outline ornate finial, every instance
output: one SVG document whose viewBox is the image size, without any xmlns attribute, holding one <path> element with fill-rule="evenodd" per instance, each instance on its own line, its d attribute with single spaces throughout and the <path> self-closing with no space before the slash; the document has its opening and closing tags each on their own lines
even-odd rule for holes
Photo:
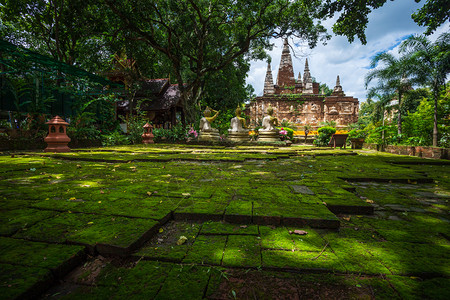
<svg viewBox="0 0 450 300">
<path fill-rule="evenodd" d="M 301 76 L 301 72 L 299 72 L 298 75 L 298 82 L 301 83 L 302 81 Z"/>
<path fill-rule="evenodd" d="M 295 76 L 293 71 L 293 67 L 292 60 L 289 48 L 288 39 L 284 39 L 284 44 L 281 57 L 278 74 L 277 77 L 277 84 L 278 86 L 283 88 L 287 86 L 294 86 L 295 84 Z"/>
<path fill-rule="evenodd" d="M 333 96 L 345 96 L 344 91 L 343 93 L 342 86 L 340 84 L 340 79 L 339 75 L 338 76 L 337 74 L 336 85 L 333 90 L 332 95 Z"/>
<path fill-rule="evenodd" d="M 313 92 L 313 83 L 311 75 L 309 69 L 308 60 L 306 57 L 304 73 L 303 78 L 303 93 L 308 94 L 312 94 Z"/>
<path fill-rule="evenodd" d="M 273 83 L 273 79 L 272 75 L 271 66 L 270 62 L 268 62 L 267 70 L 264 85 L 263 95 L 270 94 L 274 94 L 275 92 Z"/>
</svg>

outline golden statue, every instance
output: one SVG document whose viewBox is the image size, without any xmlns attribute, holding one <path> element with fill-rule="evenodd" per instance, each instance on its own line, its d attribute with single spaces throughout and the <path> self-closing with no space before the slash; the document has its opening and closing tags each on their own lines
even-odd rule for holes
<svg viewBox="0 0 450 300">
<path fill-rule="evenodd" d="M 204 117 L 201 118 L 200 123 L 200 131 L 206 132 L 209 131 L 216 131 L 218 130 L 211 127 L 211 123 L 216 119 L 220 111 L 218 111 L 214 110 L 209 107 L 207 107 L 204 112 Z M 211 116 L 212 113 L 215 113 L 214 116 Z"/>
<path fill-rule="evenodd" d="M 259 129 L 259 131 L 276 131 L 278 130 L 274 127 L 277 126 L 278 126 L 278 120 L 277 118 L 272 116 L 273 114 L 273 108 L 269 105 L 267 109 L 267 113 L 268 115 L 263 118 L 262 123 L 262 128 Z"/>
<path fill-rule="evenodd" d="M 235 117 L 231 119 L 230 123 L 231 129 L 229 129 L 229 132 L 237 132 L 244 131 L 244 128 L 246 128 L 246 122 L 245 118 L 240 117 L 242 112 L 241 108 L 240 107 L 237 107 L 236 111 L 235 109 Z"/>
</svg>

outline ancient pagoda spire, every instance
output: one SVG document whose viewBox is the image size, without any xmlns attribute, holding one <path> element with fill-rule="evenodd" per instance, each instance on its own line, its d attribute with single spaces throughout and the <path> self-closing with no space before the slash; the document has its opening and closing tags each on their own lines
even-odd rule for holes
<svg viewBox="0 0 450 300">
<path fill-rule="evenodd" d="M 273 82 L 273 78 L 271 69 L 271 65 L 269 61 L 267 68 L 265 80 L 264 85 L 263 95 L 274 94 L 275 92 Z"/>
<path fill-rule="evenodd" d="M 308 60 L 306 57 L 304 73 L 303 78 L 303 93 L 313 93 L 313 83 L 309 68 L 308 61 Z"/>
<path fill-rule="evenodd" d="M 278 72 L 277 80 L 277 84 L 279 87 L 294 86 L 295 84 L 295 76 L 294 76 L 292 60 L 290 53 L 289 46 L 287 38 L 284 40 L 284 44 L 282 52 L 281 59 Z"/>
<path fill-rule="evenodd" d="M 343 93 L 342 86 L 340 84 L 340 80 L 339 75 L 337 75 L 336 84 L 336 85 L 333 90 L 332 95 L 335 96 L 344 96 L 344 91 Z"/>
</svg>

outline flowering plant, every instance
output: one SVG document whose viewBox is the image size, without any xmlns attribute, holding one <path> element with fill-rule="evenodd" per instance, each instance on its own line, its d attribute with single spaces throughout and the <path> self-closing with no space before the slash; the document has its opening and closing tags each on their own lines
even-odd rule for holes
<svg viewBox="0 0 450 300">
<path fill-rule="evenodd" d="M 253 130 L 251 130 L 250 132 L 249 130 L 250 139 L 252 140 L 256 140 L 257 134 L 257 132 Z"/>
<path fill-rule="evenodd" d="M 288 131 L 283 128 L 282 127 L 280 131 L 279 132 L 281 141 L 282 140 L 288 140 L 291 138 L 288 135 Z"/>
<path fill-rule="evenodd" d="M 191 127 L 187 133 L 187 137 L 190 138 L 194 139 L 198 137 L 198 132 Z"/>
</svg>

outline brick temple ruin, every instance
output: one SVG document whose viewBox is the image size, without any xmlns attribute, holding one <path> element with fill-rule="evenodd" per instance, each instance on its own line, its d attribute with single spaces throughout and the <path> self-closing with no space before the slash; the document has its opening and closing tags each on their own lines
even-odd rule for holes
<svg viewBox="0 0 450 300">
<path fill-rule="evenodd" d="M 287 39 L 285 39 L 276 84 L 273 84 L 273 78 L 270 63 L 268 65 L 264 86 L 263 96 L 257 97 L 247 105 L 245 112 L 250 118 L 251 124 L 258 125 L 266 114 L 267 107 L 270 105 L 274 108 L 274 114 L 279 121 L 286 120 L 298 127 L 308 124 L 315 128 L 319 127 L 319 123 L 332 120 L 336 122 L 338 128 L 343 128 L 352 123 L 356 122 L 358 118 L 359 103 L 358 99 L 350 96 L 345 96 L 341 86 L 339 76 L 337 76 L 336 85 L 330 97 L 325 95 L 319 90 L 319 83 L 313 82 L 310 72 L 307 58 L 302 81 L 300 72 L 297 80 L 295 80 L 292 60 Z"/>
</svg>

